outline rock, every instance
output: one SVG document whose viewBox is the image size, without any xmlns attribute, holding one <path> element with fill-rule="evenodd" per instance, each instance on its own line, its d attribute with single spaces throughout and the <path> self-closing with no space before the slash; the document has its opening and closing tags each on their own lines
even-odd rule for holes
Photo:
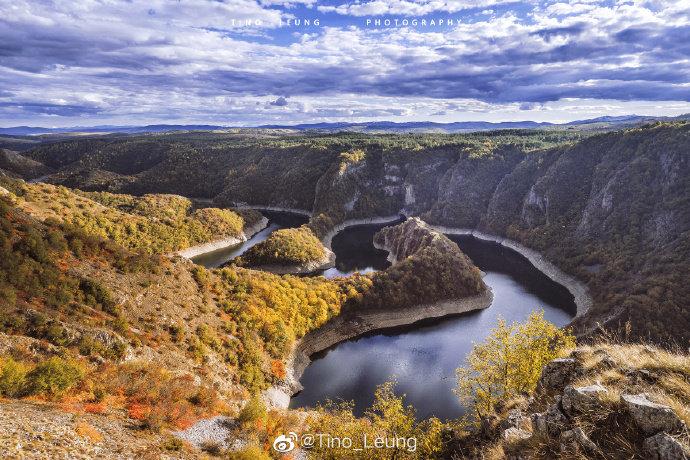
<svg viewBox="0 0 690 460">
<path fill-rule="evenodd" d="M 565 388 L 562 398 L 561 405 L 565 414 L 571 416 L 577 413 L 582 413 L 594 409 L 599 403 L 599 398 L 601 394 L 609 392 L 606 388 L 598 384 L 581 387 L 574 387 L 570 385 Z"/>
<path fill-rule="evenodd" d="M 582 450 L 587 453 L 592 455 L 601 454 L 600 450 L 595 443 L 591 441 L 580 427 L 577 427 L 564 432 L 561 436 L 561 451 L 576 453 Z"/>
<path fill-rule="evenodd" d="M 666 433 L 662 432 L 646 439 L 643 444 L 643 451 L 646 459 L 651 460 L 687 460 L 690 458 L 688 453 L 683 447 L 681 443 L 673 437 Z"/>
<path fill-rule="evenodd" d="M 679 430 L 683 424 L 676 413 L 668 406 L 656 403 L 649 400 L 646 394 L 630 395 L 624 393 L 621 397 L 621 403 L 625 405 L 627 409 L 635 421 L 636 425 L 646 434 L 650 435 L 658 433 L 662 431 L 671 432 Z"/>
<path fill-rule="evenodd" d="M 198 448 L 200 448 L 206 444 L 212 444 L 224 449 L 234 444 L 235 440 L 230 438 L 231 433 L 236 429 L 234 420 L 228 417 L 222 416 L 217 416 L 207 419 L 202 419 L 186 429 L 171 433 L 177 437 L 188 442 Z"/>
<path fill-rule="evenodd" d="M 634 384 L 654 383 L 659 379 L 658 375 L 646 369 L 624 368 L 623 371 L 628 379 Z"/>
<path fill-rule="evenodd" d="M 557 404 L 550 406 L 546 412 L 532 414 L 532 426 L 534 431 L 547 436 L 557 436 L 564 428 L 567 422 L 567 419 L 560 410 Z"/>
<path fill-rule="evenodd" d="M 578 361 L 572 358 L 559 358 L 553 360 L 546 365 L 543 370 L 538 384 L 543 388 L 548 389 L 561 389 L 582 373 L 582 366 Z"/>
<path fill-rule="evenodd" d="M 504 431 L 502 436 L 504 440 L 509 441 L 516 441 L 525 439 L 529 439 L 531 436 L 531 432 L 515 427 L 511 427 Z"/>
<path fill-rule="evenodd" d="M 501 429 L 505 430 L 509 428 L 516 428 L 523 429 L 528 428 L 530 423 L 529 418 L 524 415 L 519 408 L 509 410 L 507 416 L 501 423 Z"/>
</svg>

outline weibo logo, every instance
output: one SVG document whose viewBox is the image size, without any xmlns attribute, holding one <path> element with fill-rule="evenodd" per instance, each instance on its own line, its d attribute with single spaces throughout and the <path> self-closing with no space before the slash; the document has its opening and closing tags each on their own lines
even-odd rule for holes
<svg viewBox="0 0 690 460">
<path fill-rule="evenodd" d="M 295 441 L 297 438 L 297 434 L 291 431 L 288 436 L 280 434 L 274 441 L 273 444 L 273 449 L 281 453 L 286 453 L 292 451 L 295 447 Z"/>
</svg>

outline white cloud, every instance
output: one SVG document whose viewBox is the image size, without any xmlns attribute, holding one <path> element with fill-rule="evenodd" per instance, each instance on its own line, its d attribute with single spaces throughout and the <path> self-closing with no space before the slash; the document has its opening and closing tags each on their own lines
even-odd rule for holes
<svg viewBox="0 0 690 460">
<path fill-rule="evenodd" d="M 690 100 L 690 64 L 686 39 L 690 16 L 677 2 L 627 2 L 609 6 L 592 1 L 539 3 L 527 16 L 521 11 L 479 16 L 448 30 L 395 28 L 370 30 L 352 25 L 296 30 L 296 42 L 280 43 L 266 29 L 262 39 L 228 32 L 228 19 L 261 18 L 267 22 L 289 14 L 279 7 L 316 6 L 313 1 L 248 1 L 244 0 L 168 2 L 164 0 L 141 2 L 95 1 L 43 3 L 19 0 L 0 4 L 0 46 L 4 53 L 0 68 L 0 124 L 13 124 L 22 117 L 125 119 L 181 119 L 188 117 L 206 121 L 242 123 L 297 120 L 387 118 L 461 117 L 540 116 L 567 117 L 557 100 L 575 100 L 568 108 L 574 114 L 579 103 L 588 114 L 597 108 L 614 112 L 624 110 L 689 111 L 682 103 L 648 103 L 621 102 L 621 106 L 593 104 L 589 99 Z M 498 2 L 380 1 L 342 4 L 342 8 L 363 7 L 399 14 L 414 14 Z M 288 105 L 270 104 L 289 94 Z"/>
<path fill-rule="evenodd" d="M 406 16 L 421 16 L 437 12 L 454 13 L 469 9 L 482 8 L 504 4 L 516 3 L 516 0 L 475 0 L 471 1 L 461 0 L 373 0 L 362 2 L 357 1 L 334 6 L 318 6 L 319 11 L 337 13 L 342 15 L 357 16 L 399 15 Z"/>
</svg>

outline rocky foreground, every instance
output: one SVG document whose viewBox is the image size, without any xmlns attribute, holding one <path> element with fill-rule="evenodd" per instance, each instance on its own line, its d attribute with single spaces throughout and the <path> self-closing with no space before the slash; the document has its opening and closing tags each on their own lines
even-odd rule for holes
<svg viewBox="0 0 690 460">
<path fill-rule="evenodd" d="M 688 428 L 690 421 L 690 358 L 686 355 L 676 355 L 646 345 L 628 345 L 601 344 L 594 346 L 580 346 L 567 357 L 554 360 L 544 367 L 537 390 L 532 394 L 511 403 L 498 415 L 482 418 L 480 427 L 470 434 L 453 437 L 453 450 L 471 458 L 590 458 L 594 459 L 639 458 L 654 460 L 678 460 L 690 458 L 690 449 Z"/>
</svg>

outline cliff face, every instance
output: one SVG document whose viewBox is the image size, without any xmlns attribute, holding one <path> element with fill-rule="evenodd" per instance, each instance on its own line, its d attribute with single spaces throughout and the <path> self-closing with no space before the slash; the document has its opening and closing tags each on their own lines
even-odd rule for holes
<svg viewBox="0 0 690 460">
<path fill-rule="evenodd" d="M 389 251 L 389 260 L 394 263 L 416 255 L 421 252 L 427 250 L 432 250 L 442 254 L 452 254 L 459 258 L 463 258 L 464 254 L 460 251 L 458 246 L 445 236 L 431 229 L 420 218 L 410 218 L 401 224 L 391 227 L 387 227 L 375 234 L 374 241 L 375 247 Z M 471 265 L 468 259 L 466 264 Z"/>
<path fill-rule="evenodd" d="M 474 229 L 510 238 L 539 251 L 561 268 L 585 282 L 591 290 L 595 302 L 591 312 L 575 322 L 580 334 L 589 334 L 599 326 L 656 341 L 665 341 L 671 337 L 685 344 L 690 338 L 690 312 L 687 308 L 690 282 L 686 274 L 690 268 L 690 124 L 651 126 L 628 131 L 595 136 L 572 145 L 526 154 L 509 147 L 498 148 L 489 155 L 475 155 L 439 148 L 420 153 L 372 153 L 347 177 L 332 178 L 330 190 L 323 179 L 319 182 L 319 194 L 328 196 L 328 206 L 317 199 L 318 210 L 341 219 L 369 215 L 389 215 L 399 211 L 418 216 L 433 224 Z"/>
<path fill-rule="evenodd" d="M 50 180 L 87 188 L 121 187 L 132 192 L 169 192 L 192 196 L 213 196 L 217 204 L 228 205 L 239 202 L 311 209 L 318 218 L 311 223 L 319 237 L 344 220 L 405 214 L 418 216 L 432 224 L 476 229 L 517 241 L 540 252 L 565 271 L 587 283 L 595 301 L 590 313 L 576 322 L 579 333 L 589 333 L 599 325 L 661 342 L 671 337 L 685 344 L 690 340 L 690 313 L 686 299 L 690 297 L 690 154 L 690 124 L 662 124 L 593 136 L 578 142 L 525 153 L 524 145 L 517 141 L 501 142 L 498 136 L 484 135 L 483 143 L 459 141 L 454 137 L 407 148 L 405 142 L 386 144 L 387 139 L 359 138 L 346 142 L 341 135 L 319 140 L 286 141 L 287 147 L 262 147 L 237 141 L 182 142 L 155 150 L 157 162 L 138 160 L 136 171 L 126 168 L 133 150 L 141 154 L 141 145 L 102 144 L 89 147 L 75 142 L 54 144 L 26 154 L 59 170 Z M 96 178 L 104 169 L 121 179 L 97 182 Z M 522 137 L 548 138 L 549 132 L 517 133 Z"/>
</svg>

